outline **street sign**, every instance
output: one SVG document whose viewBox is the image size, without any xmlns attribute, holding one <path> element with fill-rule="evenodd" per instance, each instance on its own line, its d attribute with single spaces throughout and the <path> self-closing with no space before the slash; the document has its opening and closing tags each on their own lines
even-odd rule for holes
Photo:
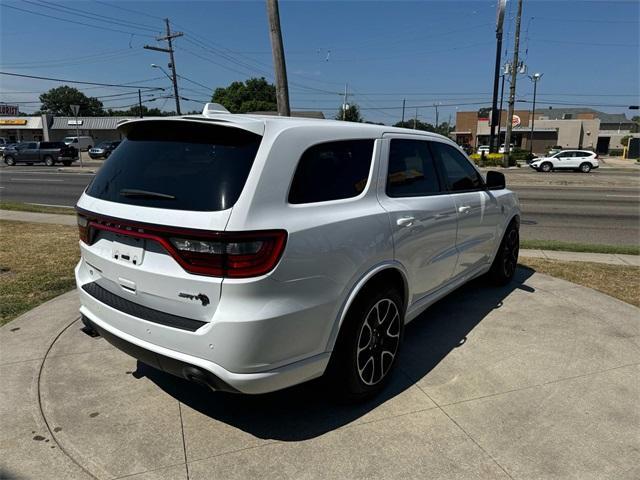
<svg viewBox="0 0 640 480">
<path fill-rule="evenodd" d="M 1 104 L 0 105 L 0 115 L 18 115 L 19 113 L 19 109 L 17 105 Z"/>
<path fill-rule="evenodd" d="M 78 115 L 80 106 L 78 105 L 70 105 L 70 107 L 74 115 L 75 116 L 77 117 Z"/>
</svg>

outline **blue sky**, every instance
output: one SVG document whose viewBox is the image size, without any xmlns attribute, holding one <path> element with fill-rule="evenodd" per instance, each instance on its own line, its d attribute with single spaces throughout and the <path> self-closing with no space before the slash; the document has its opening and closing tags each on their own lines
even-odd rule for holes
<svg viewBox="0 0 640 480">
<path fill-rule="evenodd" d="M 439 120 L 445 121 L 457 111 L 473 110 L 490 104 L 495 53 L 495 1 L 335 2 L 280 0 L 280 10 L 293 108 L 318 109 L 333 117 L 347 82 L 352 101 L 360 105 L 367 120 L 393 123 L 400 120 L 402 100 L 406 97 L 407 117 L 413 117 L 417 105 L 421 121 L 435 122 L 434 103 L 440 103 Z M 147 100 L 170 93 L 168 80 L 151 63 L 167 66 L 167 54 L 142 49 L 143 44 L 155 44 L 154 36 L 162 33 L 164 16 L 170 18 L 174 28 L 186 34 L 176 41 L 176 60 L 182 96 L 196 101 L 184 102 L 183 110 L 199 110 L 213 88 L 253 76 L 271 77 L 272 67 L 265 3 L 260 2 L 176 1 L 101 1 L 51 2 L 47 0 L 1 1 L 0 6 L 0 71 L 113 84 L 131 83 L 168 88 L 166 93 L 144 95 Z M 538 101 L 544 109 L 547 103 L 583 105 L 609 112 L 636 113 L 625 106 L 639 103 L 639 49 L 640 1 L 548 1 L 524 0 L 520 54 L 531 72 L 544 72 L 538 91 Z M 40 93 L 61 83 L 0 76 L 0 102 L 36 102 Z M 101 96 L 106 108 L 128 106 L 138 100 L 128 95 L 112 97 L 131 90 L 77 85 L 88 95 Z M 517 1 L 508 0 L 503 57 L 512 55 Z M 517 99 L 532 99 L 532 84 L 527 77 L 518 78 Z M 173 109 L 173 99 L 156 99 L 146 105 Z M 39 108 L 35 103 L 21 103 L 21 109 L 28 112 Z M 22 10 L 58 17 L 69 22 L 28 13 Z M 517 108 L 531 108 L 524 101 Z"/>
</svg>

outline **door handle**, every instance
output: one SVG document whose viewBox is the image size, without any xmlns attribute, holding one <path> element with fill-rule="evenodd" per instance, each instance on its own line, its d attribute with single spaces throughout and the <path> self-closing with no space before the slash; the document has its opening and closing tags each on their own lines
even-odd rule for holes
<svg viewBox="0 0 640 480">
<path fill-rule="evenodd" d="M 412 226 L 415 220 L 415 218 L 411 216 L 406 216 L 408 217 L 404 217 L 398 218 L 396 222 L 398 226 L 403 227 L 408 227 Z"/>
<path fill-rule="evenodd" d="M 458 207 L 458 213 L 463 213 L 467 214 L 470 212 L 471 208 L 471 206 L 462 206 Z"/>
</svg>

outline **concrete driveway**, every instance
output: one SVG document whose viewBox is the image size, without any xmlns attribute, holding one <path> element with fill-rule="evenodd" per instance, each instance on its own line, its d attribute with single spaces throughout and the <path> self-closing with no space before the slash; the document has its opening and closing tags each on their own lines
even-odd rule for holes
<svg viewBox="0 0 640 480">
<path fill-rule="evenodd" d="M 74 291 L 43 305 L 0 329 L 0 422 L 0 478 L 130 479 L 375 478 L 422 479 L 640 479 L 640 310 L 595 291 L 520 268 L 516 282 L 505 288 L 488 287 L 478 280 L 444 299 L 408 326 L 399 367 L 384 395 L 365 405 L 339 405 L 326 396 L 324 384 L 316 382 L 269 395 L 253 397 L 214 393 L 154 370 L 117 351 L 100 338 L 90 338 L 81 332 Z"/>
</svg>

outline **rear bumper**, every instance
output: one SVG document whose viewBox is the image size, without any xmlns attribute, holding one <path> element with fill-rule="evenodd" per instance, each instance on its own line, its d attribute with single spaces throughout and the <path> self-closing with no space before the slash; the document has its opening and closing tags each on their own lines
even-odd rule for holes
<svg viewBox="0 0 640 480">
<path fill-rule="evenodd" d="M 123 298 L 119 302 L 103 292 L 99 295 L 88 287 L 92 280 L 85 261 L 81 260 L 75 270 L 82 315 L 94 325 L 115 346 L 143 362 L 175 375 L 209 385 L 213 389 L 255 394 L 279 390 L 323 375 L 331 354 L 323 348 L 314 350 L 313 345 L 327 344 L 323 340 L 320 327 L 325 325 L 330 317 L 324 309 L 301 310 L 287 315 L 280 309 L 273 317 L 266 307 L 275 302 L 272 297 L 262 298 L 254 288 L 252 297 L 247 297 L 245 288 L 228 288 L 225 296 L 230 304 L 219 304 L 213 320 L 195 329 L 181 323 L 186 319 L 137 305 Z M 283 291 L 276 282 L 270 281 L 277 289 Z"/>
<path fill-rule="evenodd" d="M 286 388 L 322 376 L 328 364 L 330 356 L 329 352 L 272 370 L 258 373 L 242 374 L 230 372 L 215 363 L 158 346 L 131 336 L 114 328 L 94 315 L 84 304 L 80 309 L 81 314 L 96 328 L 107 341 L 117 348 L 144 363 L 173 375 L 201 384 L 205 384 L 213 390 L 250 394 L 262 394 Z"/>
</svg>

